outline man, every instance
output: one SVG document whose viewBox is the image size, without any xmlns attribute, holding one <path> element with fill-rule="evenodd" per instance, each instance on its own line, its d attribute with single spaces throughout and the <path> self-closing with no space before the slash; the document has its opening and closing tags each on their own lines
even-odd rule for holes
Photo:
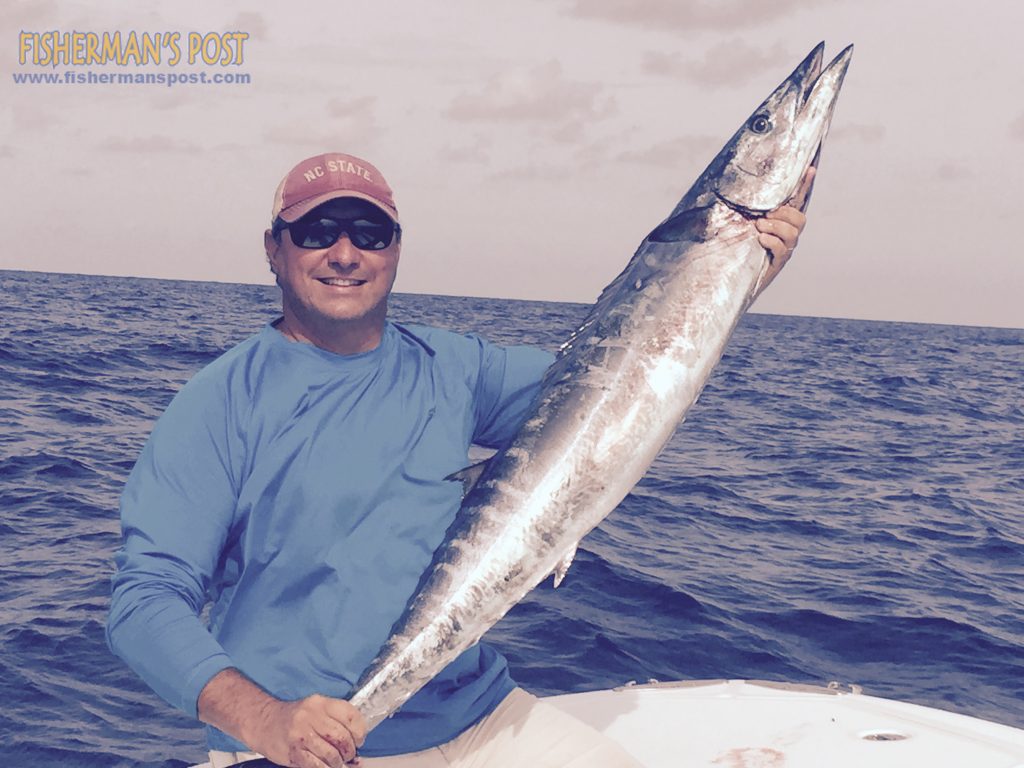
<svg viewBox="0 0 1024 768">
<path fill-rule="evenodd" d="M 361 713 L 343 700 L 390 632 L 459 506 L 460 486 L 443 479 L 465 465 L 469 444 L 497 447 L 513 438 L 552 356 L 526 347 L 499 348 L 475 337 L 387 321 L 387 301 L 396 275 L 402 235 L 391 189 L 374 166 L 350 155 L 331 153 L 304 160 L 278 186 L 264 248 L 282 294 L 282 316 L 199 372 L 179 393 L 158 422 L 126 484 L 121 507 L 124 542 L 116 560 L 108 638 L 111 648 L 166 700 L 210 725 L 211 762 L 218 768 L 262 755 L 281 765 L 317 768 L 361 760 L 366 766 L 435 765 L 634 766 L 636 762 L 607 738 L 515 687 L 502 656 L 483 643 L 468 650 L 368 736 Z M 757 223 L 763 245 L 773 253 L 772 278 L 787 260 L 806 221 L 799 211 L 785 206 Z M 208 601 L 213 603 L 208 628 L 198 616 Z"/>
</svg>

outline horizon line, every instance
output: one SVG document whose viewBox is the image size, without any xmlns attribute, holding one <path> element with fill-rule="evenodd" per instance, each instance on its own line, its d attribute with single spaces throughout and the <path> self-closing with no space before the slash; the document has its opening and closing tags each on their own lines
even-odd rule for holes
<svg viewBox="0 0 1024 768">
<path fill-rule="evenodd" d="M 869 317 L 850 317 L 846 316 L 767 312 L 748 310 L 745 314 L 781 317 L 796 317 L 800 318 L 914 325 L 922 325 L 1019 331 L 1024 331 L 1024 327 L 1008 325 L 987 325 Z M 210 279 L 175 278 L 81 272 L 56 272 L 40 269 L 13 269 L 0 267 L 0 273 L 18 273 L 110 278 L 128 280 L 145 280 L 187 283 L 209 283 L 223 285 L 251 286 L 278 289 L 275 283 L 226 281 Z M 543 303 L 591 306 L 595 303 L 565 300 L 535 299 L 516 297 L 490 295 L 444 294 L 424 293 L 411 291 L 394 291 L 393 295 L 476 299 L 510 301 L 529 303 Z"/>
</svg>

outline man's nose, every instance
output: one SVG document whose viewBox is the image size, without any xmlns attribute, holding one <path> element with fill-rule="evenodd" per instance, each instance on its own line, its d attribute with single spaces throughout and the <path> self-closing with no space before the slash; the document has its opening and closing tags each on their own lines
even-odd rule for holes
<svg viewBox="0 0 1024 768">
<path fill-rule="evenodd" d="M 348 268 L 356 265 L 361 261 L 363 253 L 355 246 L 344 231 L 339 238 L 328 250 L 328 259 L 329 263 Z"/>
</svg>

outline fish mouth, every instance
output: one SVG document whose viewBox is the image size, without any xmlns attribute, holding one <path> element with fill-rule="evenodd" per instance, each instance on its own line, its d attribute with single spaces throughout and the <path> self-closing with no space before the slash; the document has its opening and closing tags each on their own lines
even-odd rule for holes
<svg viewBox="0 0 1024 768">
<path fill-rule="evenodd" d="M 818 167 L 823 145 L 829 129 L 836 104 L 853 52 L 853 45 L 849 45 L 844 49 L 821 71 L 821 66 L 824 44 L 820 43 L 804 61 L 809 64 L 806 76 L 801 84 L 801 98 L 798 114 L 798 120 L 805 120 L 816 128 L 811 132 L 815 137 L 809 144 L 808 149 L 813 147 L 813 151 L 808 152 L 809 159 L 800 176 L 801 183 L 808 167 Z M 807 190 L 801 210 L 806 209 L 813 187 L 813 180 L 812 187 Z"/>
<path fill-rule="evenodd" d="M 811 94 L 815 83 L 820 75 L 825 45 L 823 40 L 811 51 L 794 71 L 790 78 L 791 84 L 799 92 L 799 107 L 800 111 L 805 106 Z"/>
<path fill-rule="evenodd" d="M 794 197 L 809 166 L 817 165 L 839 93 L 852 55 L 852 44 L 840 52 L 827 66 L 823 66 L 824 42 L 815 46 L 793 71 L 769 96 L 736 135 L 731 149 L 727 144 L 725 166 L 714 185 L 715 194 L 733 209 L 756 216 L 775 209 Z M 762 143 L 751 137 L 752 123 L 760 114 L 769 117 L 776 129 L 766 134 Z"/>
<path fill-rule="evenodd" d="M 826 103 L 827 112 L 830 117 L 847 71 L 852 56 L 854 45 L 849 45 L 845 48 L 821 71 L 821 54 L 824 44 L 820 43 L 807 59 L 815 58 L 812 68 L 808 72 L 809 76 L 802 85 L 801 112 L 819 98 Z"/>
<path fill-rule="evenodd" d="M 808 124 L 818 129 L 814 132 L 819 134 L 815 143 L 814 159 L 817 159 L 852 55 L 853 45 L 847 46 L 823 69 L 824 42 L 819 42 L 780 87 L 777 92 L 788 91 L 794 98 L 796 103 L 793 115 L 794 122 Z"/>
<path fill-rule="evenodd" d="M 821 42 L 810 52 L 787 79 L 785 85 L 798 94 L 798 103 L 797 114 L 802 113 L 815 96 L 823 91 L 827 91 L 833 97 L 825 99 L 830 102 L 829 111 L 834 104 L 835 97 L 840 89 L 852 55 L 853 45 L 846 46 L 823 70 L 822 66 L 825 43 Z"/>
</svg>

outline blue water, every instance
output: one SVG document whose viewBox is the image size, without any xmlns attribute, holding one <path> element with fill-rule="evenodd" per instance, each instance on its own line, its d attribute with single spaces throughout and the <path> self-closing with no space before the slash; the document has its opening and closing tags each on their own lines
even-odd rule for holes
<svg viewBox="0 0 1024 768">
<path fill-rule="evenodd" d="M 858 683 L 870 694 L 903 699 L 1024 727 L 1024 331 L 748 315 L 692 414 L 643 481 L 587 540 L 561 588 L 544 584 L 489 634 L 509 657 L 516 679 L 539 694 L 608 687 L 630 680 L 729 678 Z M 119 542 L 116 499 L 144 439 L 173 394 L 197 369 L 275 316 L 276 288 L 0 271 L 0 648 L 0 758 L 4 766 L 81 766 L 182 765 L 204 758 L 201 728 L 161 702 L 108 652 L 103 638 L 111 555 Z M 555 348 L 587 310 L 583 305 L 404 295 L 394 300 L 393 317 L 483 333 L 497 342 L 524 342 Z"/>
</svg>

